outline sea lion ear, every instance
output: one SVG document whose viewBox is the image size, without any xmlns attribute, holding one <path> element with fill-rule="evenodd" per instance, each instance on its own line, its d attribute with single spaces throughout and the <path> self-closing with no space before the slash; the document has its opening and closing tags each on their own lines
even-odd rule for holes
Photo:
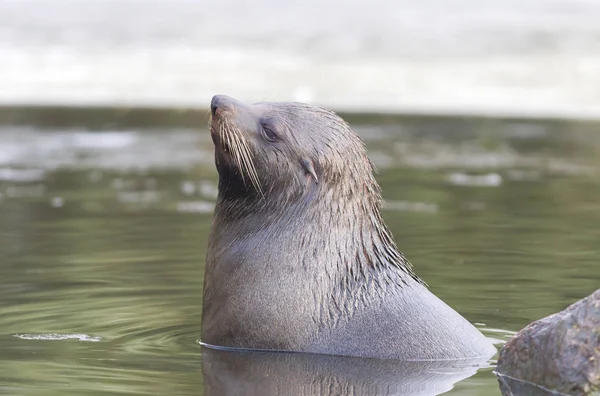
<svg viewBox="0 0 600 396">
<path fill-rule="evenodd" d="M 302 165 L 307 174 L 311 176 L 316 184 L 320 183 L 316 174 L 312 160 L 308 159 L 304 159 L 300 161 Z"/>
</svg>

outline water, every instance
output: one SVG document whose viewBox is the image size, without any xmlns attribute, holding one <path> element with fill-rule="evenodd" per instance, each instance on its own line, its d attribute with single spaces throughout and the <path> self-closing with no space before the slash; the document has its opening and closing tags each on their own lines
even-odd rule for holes
<svg viewBox="0 0 600 396">
<path fill-rule="evenodd" d="M 0 103 L 101 105 L 204 106 L 213 94 L 225 93 L 247 101 L 292 99 L 320 104 L 338 109 L 416 112 L 511 114 L 600 118 L 600 2 L 593 0 L 376 0 L 367 4 L 360 0 L 340 1 L 305 0 L 301 2 L 269 0 L 244 1 L 172 0 L 1 0 L 0 5 Z"/>
<path fill-rule="evenodd" d="M 404 376 L 421 395 L 449 389 L 448 395 L 500 395 L 492 365 L 453 385 L 454 380 L 472 375 L 475 369 L 454 367 L 436 371 L 456 374 L 451 382 L 435 385 L 433 380 L 408 367 L 374 366 L 358 362 L 281 357 L 243 356 L 237 360 L 204 353 L 199 343 L 204 258 L 216 188 L 211 144 L 203 113 L 166 112 L 151 116 L 143 111 L 129 113 L 77 110 L 54 110 L 51 123 L 42 112 L 4 112 L 2 120 L 31 120 L 0 126 L 0 268 L 0 394 L 35 395 L 263 394 L 266 385 L 280 390 L 301 382 L 303 370 L 309 370 L 306 379 L 317 373 L 324 395 L 337 388 L 339 394 L 352 394 L 348 381 L 359 389 L 391 389 Z M 597 123 L 355 115 L 347 117 L 366 141 L 387 201 L 384 217 L 399 245 L 432 290 L 499 344 L 533 320 L 551 314 L 600 287 L 600 232 L 597 225 L 600 221 L 600 137 Z M 158 128 L 145 127 L 155 118 L 163 120 Z M 297 394 L 319 394 L 313 387 Z"/>
</svg>

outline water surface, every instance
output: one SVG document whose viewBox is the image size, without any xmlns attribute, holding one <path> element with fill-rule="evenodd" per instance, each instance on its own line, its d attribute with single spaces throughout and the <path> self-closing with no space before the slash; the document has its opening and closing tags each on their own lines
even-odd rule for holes
<svg viewBox="0 0 600 396">
<path fill-rule="evenodd" d="M 149 128 L 134 117 L 125 123 L 119 113 L 82 123 L 67 110 L 69 122 L 61 121 L 58 111 L 53 122 L 7 122 L 0 127 L 0 348 L 0 393 L 14 395 L 203 394 L 202 348 L 199 344 L 203 267 L 216 185 L 211 143 L 201 111 L 191 117 L 168 113 L 158 127 Z M 387 201 L 384 216 L 400 247 L 433 292 L 473 322 L 488 336 L 500 343 L 529 322 L 559 310 L 600 287 L 600 183 L 600 137 L 597 124 L 577 122 L 375 116 L 351 116 L 347 117 L 366 141 Z M 448 395 L 499 395 L 492 366 L 455 385 Z M 43 120 L 39 113 L 14 114 L 2 120 Z"/>
</svg>

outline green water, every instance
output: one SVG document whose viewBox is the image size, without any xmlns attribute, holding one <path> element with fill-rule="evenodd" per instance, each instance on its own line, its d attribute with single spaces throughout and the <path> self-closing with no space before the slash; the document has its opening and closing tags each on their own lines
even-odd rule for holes
<svg viewBox="0 0 600 396">
<path fill-rule="evenodd" d="M 178 113 L 161 119 L 160 127 L 150 128 L 142 121 L 116 114 L 109 120 L 75 112 L 69 120 L 26 114 L 0 115 L 0 134 L 0 395 L 96 395 L 203 394 L 202 348 L 199 343 L 203 266 L 216 185 L 211 143 L 202 111 L 196 116 Z M 348 118 L 367 142 L 387 204 L 384 216 L 400 247 L 433 292 L 473 322 L 488 336 L 500 342 L 530 322 L 560 309 L 600 287 L 600 127 L 594 123 L 409 117 L 355 116 Z M 492 366 L 456 384 L 448 395 L 500 395 Z"/>
</svg>

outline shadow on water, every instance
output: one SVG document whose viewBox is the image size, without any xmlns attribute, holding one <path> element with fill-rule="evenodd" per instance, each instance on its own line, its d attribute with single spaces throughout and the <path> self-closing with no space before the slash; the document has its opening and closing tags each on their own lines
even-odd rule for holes
<svg viewBox="0 0 600 396">
<path fill-rule="evenodd" d="M 445 361 L 411 362 L 296 353 L 284 353 L 218 350 L 204 347 L 202 353 L 205 392 L 205 396 L 230 395 L 277 395 L 282 394 L 298 396 L 343 394 L 348 395 L 404 395 L 408 396 L 427 395 L 437 395 L 448 391 L 459 381 L 474 375 L 478 368 L 487 366 L 486 361 Z"/>
<path fill-rule="evenodd" d="M 205 351 L 198 345 L 205 249 L 217 191 L 212 147 L 203 111 L 131 113 L 128 119 L 110 110 L 66 109 L 42 112 L 14 109 L 0 117 L 0 360 L 0 394 L 87 395 L 203 394 L 203 364 L 208 394 L 257 394 L 263 384 L 282 389 L 309 387 L 324 394 L 370 393 L 365 388 L 375 387 L 392 394 L 397 389 L 433 394 L 484 396 L 499 395 L 498 383 L 490 367 L 434 367 L 384 361 L 282 354 L 236 354 Z M 561 120 L 498 120 L 483 118 L 354 115 L 346 117 L 366 142 L 386 201 L 383 215 L 398 244 L 434 293 L 481 329 L 486 336 L 501 342 L 531 321 L 557 311 L 599 288 L 600 236 L 600 136 L 598 123 Z"/>
</svg>

